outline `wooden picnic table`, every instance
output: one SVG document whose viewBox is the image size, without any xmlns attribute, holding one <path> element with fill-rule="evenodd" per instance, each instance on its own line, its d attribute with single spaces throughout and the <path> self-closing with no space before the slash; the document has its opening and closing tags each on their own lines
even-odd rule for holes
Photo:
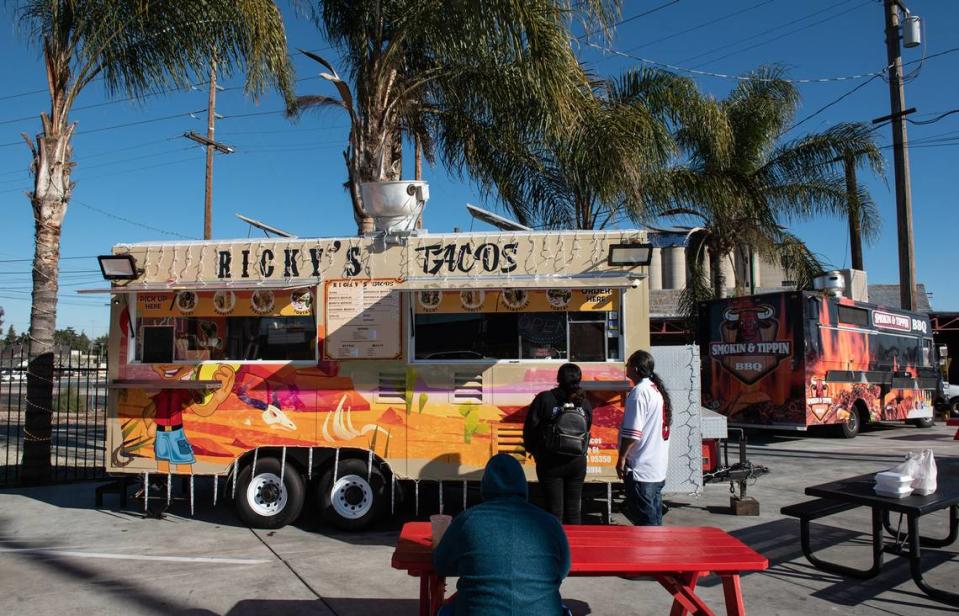
<svg viewBox="0 0 959 616">
<path fill-rule="evenodd" d="M 649 577 L 660 583 L 674 598 L 671 616 L 683 616 L 688 613 L 699 615 L 715 614 L 695 592 L 698 579 L 711 573 L 719 575 L 723 583 L 726 613 L 731 616 L 745 615 L 740 578 L 742 572 L 765 570 L 768 566 L 767 559 L 721 529 L 706 527 L 654 527 L 565 525 L 564 529 L 568 538 L 571 554 L 570 576 L 606 576 Z M 432 564 L 431 525 L 427 522 L 411 522 L 404 525 L 392 558 L 392 566 L 420 579 L 420 616 L 433 616 L 443 603 L 445 594 L 445 580 L 434 572 Z"/>
</svg>

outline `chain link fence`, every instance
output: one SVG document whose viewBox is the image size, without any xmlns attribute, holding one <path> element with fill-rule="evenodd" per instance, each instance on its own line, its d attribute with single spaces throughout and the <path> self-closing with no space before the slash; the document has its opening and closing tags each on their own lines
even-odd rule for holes
<svg viewBox="0 0 959 616">
<path fill-rule="evenodd" d="M 51 446 L 52 481 L 59 482 L 101 478 L 105 476 L 105 448 L 107 393 L 107 361 L 105 349 L 95 348 L 91 352 L 59 348 L 54 355 L 54 369 Z M 20 484 L 27 388 L 29 350 L 26 345 L 10 345 L 0 349 L 0 487 L 12 487 Z"/>
</svg>

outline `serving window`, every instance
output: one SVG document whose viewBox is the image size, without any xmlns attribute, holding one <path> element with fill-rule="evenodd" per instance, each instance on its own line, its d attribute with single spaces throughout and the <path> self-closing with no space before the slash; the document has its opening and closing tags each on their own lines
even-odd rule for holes
<svg viewBox="0 0 959 616">
<path fill-rule="evenodd" d="M 158 363 L 211 361 L 269 361 L 314 360 L 316 356 L 316 321 L 314 315 L 314 296 L 312 288 L 280 291 L 267 290 L 243 291 L 138 293 L 135 332 L 134 361 L 145 363 Z"/>
<path fill-rule="evenodd" d="M 413 358 L 420 361 L 469 360 L 552 360 L 590 362 L 617 360 L 621 357 L 620 294 L 617 290 L 603 289 L 573 290 L 563 289 L 541 290 L 471 290 L 445 291 L 434 290 L 414 292 L 412 304 L 414 308 L 411 346 Z"/>
</svg>

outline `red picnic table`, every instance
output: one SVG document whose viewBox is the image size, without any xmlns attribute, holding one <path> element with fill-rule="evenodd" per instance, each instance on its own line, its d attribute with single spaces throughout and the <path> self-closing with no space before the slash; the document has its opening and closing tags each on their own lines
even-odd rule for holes
<svg viewBox="0 0 959 616">
<path fill-rule="evenodd" d="M 667 527 L 589 526 L 568 525 L 563 527 L 567 535 L 571 552 L 571 576 L 633 576 L 654 578 L 675 598 L 670 616 L 684 616 L 688 613 L 709 616 L 715 614 L 695 592 L 698 579 L 710 573 L 718 574 L 722 579 L 727 614 L 731 616 L 745 616 L 740 580 L 740 572 L 765 570 L 768 566 L 767 559 L 721 529 L 706 527 Z M 419 615 L 433 616 L 445 600 L 445 579 L 437 576 L 432 567 L 431 525 L 427 522 L 411 522 L 404 525 L 392 558 L 392 566 L 420 578 Z"/>
</svg>

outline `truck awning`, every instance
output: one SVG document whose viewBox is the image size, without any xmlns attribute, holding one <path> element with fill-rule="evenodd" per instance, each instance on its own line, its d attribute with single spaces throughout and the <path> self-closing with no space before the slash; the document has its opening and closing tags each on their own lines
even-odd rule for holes
<svg viewBox="0 0 959 616">
<path fill-rule="evenodd" d="M 413 291 L 426 290 L 511 288 L 522 289 L 550 289 L 554 288 L 573 289 L 600 288 L 626 288 L 634 286 L 641 280 L 646 279 L 646 274 L 617 272 L 598 272 L 579 275 L 547 276 L 538 276 L 524 275 L 518 276 L 496 275 L 461 277 L 425 276 L 410 277 L 396 285 L 395 289 Z"/>
<path fill-rule="evenodd" d="M 316 286 L 322 281 L 296 282 L 284 280 L 272 281 L 268 280 L 254 281 L 229 281 L 213 283 L 187 282 L 154 283 L 142 284 L 134 286 L 118 286 L 109 288 L 93 289 L 81 289 L 76 292 L 82 294 L 116 294 L 146 292 L 172 292 L 188 290 L 197 291 L 215 291 L 223 289 L 236 290 L 246 290 L 269 289 L 273 290 L 294 289 Z"/>
<path fill-rule="evenodd" d="M 554 288 L 575 289 L 598 288 L 628 288 L 647 278 L 646 274 L 627 272 L 596 272 L 576 275 L 539 276 L 527 275 L 510 276 L 506 275 L 486 275 L 447 277 L 441 276 L 422 276 L 410 277 L 394 285 L 394 289 L 408 291 L 507 288 L 526 289 L 549 289 Z M 270 280 L 250 281 L 237 280 L 211 283 L 190 281 L 140 284 L 97 289 L 80 289 L 77 294 L 116 294 L 146 292 L 173 292 L 185 290 L 202 291 L 214 291 L 222 289 L 245 290 L 270 289 L 274 290 L 293 289 L 321 285 L 323 280 L 309 281 Z"/>
</svg>

